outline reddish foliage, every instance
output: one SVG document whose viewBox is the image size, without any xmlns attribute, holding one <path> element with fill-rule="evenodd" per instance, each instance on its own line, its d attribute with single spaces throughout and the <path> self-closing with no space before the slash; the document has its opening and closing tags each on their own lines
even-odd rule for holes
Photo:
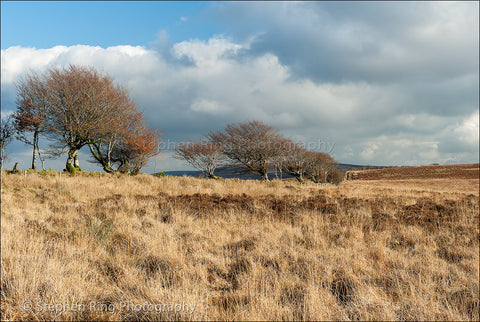
<svg viewBox="0 0 480 322">
<path fill-rule="evenodd" d="M 138 173 L 139 169 L 147 164 L 148 158 L 158 153 L 158 147 L 160 143 L 161 134 L 149 129 L 141 112 L 136 112 L 126 119 L 124 124 L 125 126 L 120 131 L 121 140 L 112 151 L 112 162 L 119 164 L 118 171 L 125 172 L 129 172 Z"/>
</svg>

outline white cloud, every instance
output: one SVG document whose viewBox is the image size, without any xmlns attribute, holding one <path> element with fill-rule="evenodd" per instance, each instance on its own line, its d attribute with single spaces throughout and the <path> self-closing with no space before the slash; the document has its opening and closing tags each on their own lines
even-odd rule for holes
<svg viewBox="0 0 480 322">
<path fill-rule="evenodd" d="M 198 67 L 215 68 L 222 67 L 222 65 L 218 66 L 217 64 L 223 60 L 219 59 L 226 54 L 235 54 L 241 47 L 240 45 L 233 43 L 227 39 L 219 37 L 221 38 L 210 38 L 207 43 L 199 40 L 183 41 L 174 45 L 173 50 L 177 58 L 184 56 L 192 59 Z"/>
<path fill-rule="evenodd" d="M 13 83 L 18 77 L 26 72 L 30 68 L 36 70 L 38 69 L 43 70 L 62 54 L 68 50 L 68 48 L 64 46 L 57 46 L 50 49 L 45 49 L 27 48 L 16 46 L 1 51 L 1 79 L 3 84 Z"/>
<path fill-rule="evenodd" d="M 473 148 L 478 147 L 479 143 L 479 111 L 473 114 L 468 118 L 457 128 L 453 128 L 453 133 L 457 136 L 460 141 Z"/>
<path fill-rule="evenodd" d="M 366 146 L 360 154 L 360 156 L 363 160 L 367 161 L 371 161 L 374 159 L 379 148 L 379 145 L 374 143 L 367 143 Z"/>
<path fill-rule="evenodd" d="M 478 155 L 479 151 L 479 111 L 475 111 L 472 115 L 452 123 L 445 127 L 440 133 L 438 138 L 439 144 L 439 149 L 442 153 L 449 154 L 474 154 Z"/>
<path fill-rule="evenodd" d="M 210 100 L 202 99 L 198 100 L 196 100 L 191 106 L 191 110 L 197 112 L 203 112 L 209 114 L 213 114 L 213 115 L 221 113 L 228 111 L 228 108 L 219 104 L 218 102 Z"/>
</svg>

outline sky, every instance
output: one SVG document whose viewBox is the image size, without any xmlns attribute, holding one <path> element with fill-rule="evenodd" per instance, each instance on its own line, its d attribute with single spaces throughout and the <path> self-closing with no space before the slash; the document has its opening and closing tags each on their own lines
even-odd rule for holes
<svg viewBox="0 0 480 322">
<path fill-rule="evenodd" d="M 368 1 L 282 2 L 104 1 L 65 2 L 59 1 L 1 1 L 1 100 L 2 118 L 15 110 L 16 82 L 29 71 L 43 72 L 49 68 L 71 64 L 92 66 L 128 87 L 131 96 L 143 111 L 150 127 L 163 131 L 163 153 L 151 159 L 144 172 L 192 169 L 186 163 L 173 158 L 173 148 L 177 143 L 200 139 L 210 131 L 218 131 L 231 123 L 259 120 L 273 126 L 281 133 L 313 150 L 330 153 L 338 162 L 365 165 L 417 165 L 479 162 L 479 2 L 412 2 Z M 18 162 L 22 170 L 31 165 L 31 147 L 17 141 L 8 145 L 6 169 Z M 99 170 L 91 161 L 87 147 L 79 153 L 82 169 Z M 64 169 L 66 156 L 46 159 L 46 167 L 58 170 Z M 40 149 L 49 149 L 49 141 L 41 140 Z"/>
</svg>

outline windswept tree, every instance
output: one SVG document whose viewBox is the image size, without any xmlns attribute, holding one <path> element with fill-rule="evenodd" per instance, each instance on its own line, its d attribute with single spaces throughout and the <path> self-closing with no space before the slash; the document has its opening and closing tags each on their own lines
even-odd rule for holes
<svg viewBox="0 0 480 322">
<path fill-rule="evenodd" d="M 326 183 L 328 181 L 329 177 L 333 177 L 337 169 L 336 162 L 329 154 L 320 152 L 309 152 L 305 155 L 308 160 L 307 175 L 316 183 L 322 182 Z"/>
<path fill-rule="evenodd" d="M 210 178 L 216 178 L 214 171 L 224 160 L 224 156 L 222 150 L 222 146 L 205 140 L 198 142 L 191 141 L 186 144 L 182 143 L 177 146 L 175 150 L 175 158 L 184 160 L 197 169 L 203 172 Z"/>
<path fill-rule="evenodd" d="M 44 162 L 38 144 L 40 134 L 45 131 L 45 123 L 48 113 L 47 88 L 46 83 L 42 77 L 36 73 L 33 72 L 29 74 L 17 84 L 17 111 L 13 114 L 14 124 L 17 134 L 17 139 L 33 147 L 32 163 L 31 168 L 36 170 L 36 159 L 37 153 L 42 164 L 42 169 L 45 170 Z"/>
<path fill-rule="evenodd" d="M 311 160 L 308 156 L 309 152 L 303 147 L 292 141 L 288 140 L 285 146 L 284 154 L 281 160 L 281 164 L 283 171 L 289 174 L 294 176 L 300 183 L 304 183 L 304 178 L 309 169 L 311 165 Z"/>
<path fill-rule="evenodd" d="M 15 131 L 13 123 L 11 116 L 5 118 L 1 118 L 0 125 L 0 170 L 3 170 L 3 167 L 5 158 L 5 154 L 6 148 L 8 145 L 12 140 L 14 136 Z"/>
<path fill-rule="evenodd" d="M 222 146 L 223 153 L 232 161 L 232 165 L 246 167 L 251 171 L 261 175 L 262 180 L 268 180 L 268 172 L 274 161 L 282 152 L 281 145 L 283 138 L 274 128 L 259 121 L 244 122 L 246 123 L 231 124 L 227 125 L 223 132 L 210 133 L 206 136 L 212 143 Z"/>
<path fill-rule="evenodd" d="M 67 170 L 79 169 L 78 154 L 81 148 L 101 137 L 116 120 L 116 112 L 119 108 L 116 95 L 116 89 L 111 77 L 99 74 L 94 68 L 71 66 L 61 69 L 55 68 L 48 71 L 47 78 L 47 95 L 49 110 L 46 125 L 49 137 L 57 142 L 56 147 L 66 151 L 68 155 L 66 166 Z"/>
</svg>

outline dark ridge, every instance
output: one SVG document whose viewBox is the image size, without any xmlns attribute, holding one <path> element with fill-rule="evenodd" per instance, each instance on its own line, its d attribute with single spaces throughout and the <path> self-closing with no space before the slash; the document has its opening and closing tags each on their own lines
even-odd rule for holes
<svg viewBox="0 0 480 322">
<path fill-rule="evenodd" d="M 261 180 L 261 176 L 257 174 L 249 172 L 248 168 L 220 168 L 215 171 L 216 175 L 223 178 L 232 178 L 256 180 Z M 198 177 L 202 177 L 205 175 L 200 171 L 166 171 L 164 175 L 171 176 L 183 176 Z M 342 164 L 338 164 L 337 168 L 341 170 L 348 170 L 359 169 L 367 167 L 371 169 L 380 168 L 386 168 L 383 166 L 366 166 L 362 165 Z M 268 174 L 269 179 L 273 179 L 277 178 L 287 179 L 294 177 L 290 175 L 285 173 L 280 174 L 280 173 L 275 174 L 275 171 L 271 170 Z"/>
</svg>

